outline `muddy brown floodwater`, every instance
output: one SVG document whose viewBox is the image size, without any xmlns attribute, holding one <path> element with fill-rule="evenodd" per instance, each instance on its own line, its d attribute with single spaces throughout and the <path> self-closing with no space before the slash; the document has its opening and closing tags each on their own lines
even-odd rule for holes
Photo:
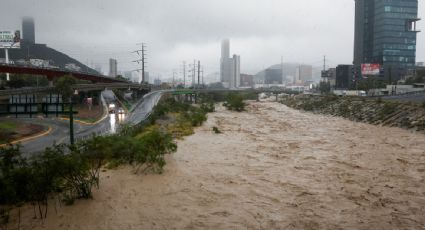
<svg viewBox="0 0 425 230">
<path fill-rule="evenodd" d="M 380 127 L 353 122 L 339 118 L 311 114 L 294 110 L 280 104 L 269 102 L 251 102 L 247 112 L 238 113 L 226 111 L 220 107 L 216 113 L 210 114 L 206 124 L 196 130 L 196 134 L 178 142 L 178 152 L 169 157 L 165 172 L 161 175 L 134 175 L 129 168 L 103 172 L 100 190 L 96 191 L 92 201 L 79 201 L 73 206 L 60 208 L 57 214 L 50 208 L 49 217 L 42 226 L 37 225 L 35 229 L 425 229 L 425 136 L 396 128 Z M 217 126 L 224 134 L 213 134 L 212 126 Z"/>
</svg>

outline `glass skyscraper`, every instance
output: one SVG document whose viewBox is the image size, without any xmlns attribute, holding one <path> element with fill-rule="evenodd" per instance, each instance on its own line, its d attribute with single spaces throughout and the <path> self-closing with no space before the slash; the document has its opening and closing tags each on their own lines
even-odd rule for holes
<svg viewBox="0 0 425 230">
<path fill-rule="evenodd" d="M 25 17 L 24 17 L 22 21 L 22 26 L 23 40 L 28 43 L 30 44 L 34 44 L 35 42 L 35 31 L 34 20 L 33 18 Z"/>
<path fill-rule="evenodd" d="M 385 77 L 395 79 L 400 77 L 405 71 L 414 67 L 416 60 L 416 40 L 417 36 L 416 23 L 418 20 L 418 0 L 355 0 L 355 35 L 354 58 L 354 65 L 359 66 L 364 63 L 375 63 L 380 64 L 383 68 Z"/>
</svg>

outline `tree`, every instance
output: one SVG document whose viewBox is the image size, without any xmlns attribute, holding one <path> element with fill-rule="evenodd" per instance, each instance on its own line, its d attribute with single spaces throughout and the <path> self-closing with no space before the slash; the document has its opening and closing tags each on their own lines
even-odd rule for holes
<svg viewBox="0 0 425 230">
<path fill-rule="evenodd" d="M 73 111 L 72 106 L 73 108 L 72 100 L 72 96 L 74 91 L 73 89 L 73 85 L 75 85 L 77 81 L 76 79 L 71 76 L 63 76 L 56 81 L 56 91 L 61 94 L 64 101 L 69 101 L 70 103 L 69 109 L 70 129 L 70 142 L 72 146 L 74 143 L 74 139 L 73 120 Z"/>
<path fill-rule="evenodd" d="M 77 80 L 71 76 L 67 75 L 60 78 L 55 82 L 55 85 L 56 91 L 62 95 L 64 100 L 69 100 L 73 94 L 74 93 L 73 84 L 74 86 L 77 82 Z"/>
<path fill-rule="evenodd" d="M 33 75 L 25 74 L 14 74 L 13 76 L 12 74 L 10 81 L 6 82 L 7 86 L 14 88 L 28 87 L 47 86 L 48 84 L 48 79 L 44 76 Z"/>
</svg>

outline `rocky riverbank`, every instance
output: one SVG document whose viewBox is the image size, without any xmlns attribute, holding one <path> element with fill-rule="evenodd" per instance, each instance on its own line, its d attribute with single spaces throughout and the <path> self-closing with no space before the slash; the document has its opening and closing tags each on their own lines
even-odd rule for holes
<svg viewBox="0 0 425 230">
<path fill-rule="evenodd" d="M 425 109 L 424 105 L 406 102 L 388 101 L 384 101 L 378 98 L 376 99 L 368 99 L 360 97 L 347 97 L 325 96 L 302 96 L 304 97 L 287 98 L 282 101 L 282 103 L 292 108 L 298 109 L 315 113 L 325 114 L 343 117 L 353 121 L 363 122 L 375 125 L 379 125 L 393 127 L 397 127 L 425 133 Z"/>
</svg>

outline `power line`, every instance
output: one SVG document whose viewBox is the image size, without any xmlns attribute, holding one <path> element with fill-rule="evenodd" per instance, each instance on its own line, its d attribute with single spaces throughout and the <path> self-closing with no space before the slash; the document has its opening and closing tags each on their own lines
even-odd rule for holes
<svg viewBox="0 0 425 230">
<path fill-rule="evenodd" d="M 146 81 L 145 75 L 146 53 L 146 44 L 144 43 L 139 43 L 135 45 L 141 45 L 141 49 L 140 50 L 136 50 L 131 53 L 137 53 L 137 54 L 140 58 L 136 60 L 132 61 L 138 64 L 142 64 L 142 69 L 141 67 L 142 73 L 142 83 L 145 83 Z"/>
</svg>

